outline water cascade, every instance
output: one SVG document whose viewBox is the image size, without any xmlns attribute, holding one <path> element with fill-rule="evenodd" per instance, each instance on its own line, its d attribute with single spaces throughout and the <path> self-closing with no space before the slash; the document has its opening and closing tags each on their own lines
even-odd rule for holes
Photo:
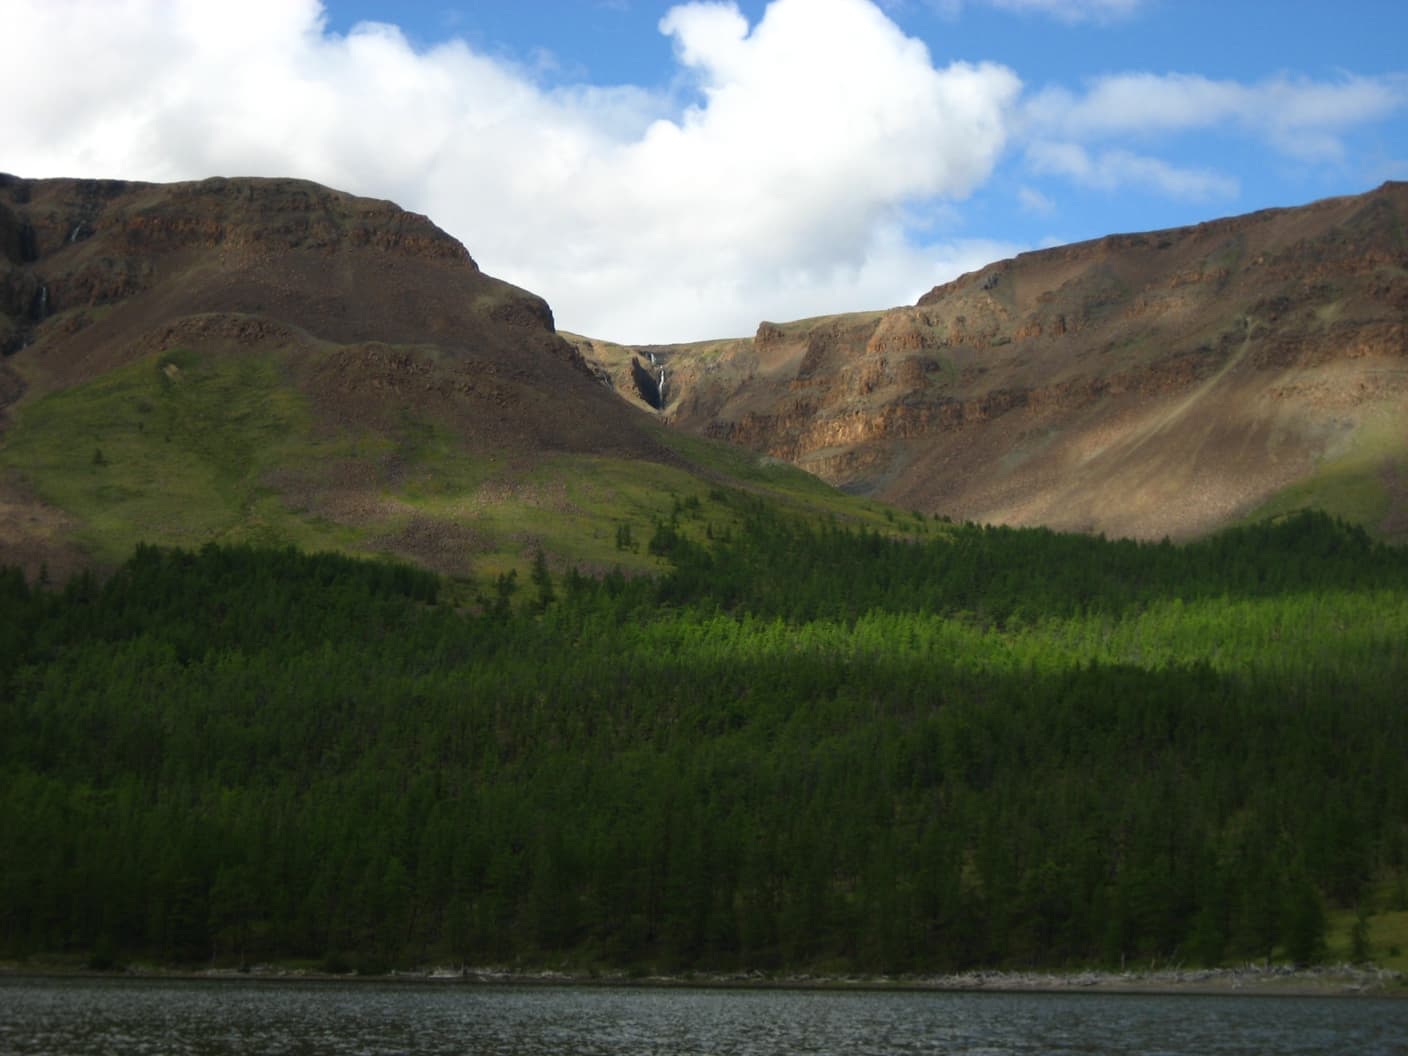
<svg viewBox="0 0 1408 1056">
<path fill-rule="evenodd" d="M 631 374 L 633 383 L 637 392 L 643 401 L 653 408 L 660 409 L 663 404 L 661 393 L 661 387 L 664 381 L 664 372 L 661 368 L 658 382 L 652 371 L 638 358 L 633 356 L 631 360 Z"/>
</svg>

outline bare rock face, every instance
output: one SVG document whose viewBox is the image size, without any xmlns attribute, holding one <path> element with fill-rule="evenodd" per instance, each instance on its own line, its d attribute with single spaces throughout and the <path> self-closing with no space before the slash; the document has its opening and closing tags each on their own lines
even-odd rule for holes
<svg viewBox="0 0 1408 1056">
<path fill-rule="evenodd" d="M 1336 482 L 1355 480 L 1360 499 L 1340 510 L 1397 539 L 1408 520 L 1408 324 L 1408 183 L 1389 183 L 1371 193 L 1148 234 L 1123 235 L 1017 256 L 933 289 L 912 308 L 760 326 L 753 339 L 656 350 L 677 380 L 664 415 L 681 429 L 732 441 L 795 463 L 848 490 L 928 512 L 968 519 L 1157 537 L 1197 535 L 1263 508 L 1336 503 Z"/>
<path fill-rule="evenodd" d="M 0 175 L 0 305 L 12 340 L 23 331 L 22 343 L 54 338 L 53 328 L 38 326 L 60 315 L 69 336 L 93 322 L 101 307 L 141 305 L 152 319 L 194 312 L 234 311 L 273 315 L 334 341 L 377 339 L 474 341 L 506 327 L 552 334 L 552 315 L 543 300 L 483 275 L 464 247 L 424 217 L 406 212 L 389 202 L 358 198 L 302 181 L 269 179 L 213 179 L 191 184 L 153 185 L 114 181 L 24 180 Z"/>
<path fill-rule="evenodd" d="M 218 179 L 167 185 L 88 180 L 26 180 L 0 174 L 0 349 L 19 374 L 43 374 L 46 388 L 59 388 L 91 378 L 144 354 L 196 317 L 199 330 L 235 329 L 257 345 L 247 322 L 211 324 L 210 316 L 252 317 L 323 343 L 371 343 L 432 346 L 436 360 L 491 374 L 508 374 L 597 399 L 598 386 L 574 349 L 555 334 L 551 310 L 541 298 L 483 274 L 464 247 L 424 217 L 386 202 L 360 198 L 303 181 L 283 179 Z"/>
</svg>

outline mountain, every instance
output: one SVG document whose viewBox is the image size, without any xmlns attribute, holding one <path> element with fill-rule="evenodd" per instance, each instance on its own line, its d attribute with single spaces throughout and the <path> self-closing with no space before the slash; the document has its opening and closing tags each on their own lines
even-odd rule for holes
<svg viewBox="0 0 1408 1056">
<path fill-rule="evenodd" d="M 1122 235 L 1019 255 L 935 288 L 910 307 L 760 326 L 754 338 L 634 348 L 574 336 L 576 346 L 623 394 L 685 432 L 727 440 L 797 465 L 852 493 L 955 518 L 1145 537 L 1200 535 L 1232 521 L 1309 506 L 1324 507 L 1398 542 L 1408 535 L 1408 183 L 1387 183 L 1373 192 L 1146 234 Z"/>
<path fill-rule="evenodd" d="M 699 532 L 738 521 L 723 492 L 743 486 L 802 509 L 881 519 L 880 508 L 851 502 L 821 483 L 926 514 L 1148 537 L 1196 535 L 1250 516 L 1319 505 L 1396 540 L 1408 539 L 1408 184 L 1388 184 L 1369 194 L 1145 235 L 1127 235 L 1021 255 L 932 290 L 913 307 L 760 326 L 754 338 L 639 348 L 558 334 L 544 300 L 484 274 L 464 247 L 420 215 L 297 180 L 221 179 L 171 185 L 0 176 L 0 547 L 9 562 L 54 573 L 122 560 L 136 543 L 253 542 L 396 556 L 445 573 L 482 577 L 527 570 L 540 549 L 560 568 L 659 568 L 645 544 L 656 521 L 688 506 Z"/>
<path fill-rule="evenodd" d="M 213 541 L 244 541 L 395 555 L 450 574 L 492 574 L 524 565 L 538 547 L 583 566 L 650 565 L 648 556 L 617 545 L 617 525 L 649 521 L 690 496 L 707 501 L 712 485 L 748 474 L 754 486 L 825 497 L 826 490 L 793 470 L 776 469 L 671 435 L 648 416 L 625 407 L 556 332 L 544 300 L 484 274 L 463 246 L 424 218 L 385 203 L 287 179 L 218 179 L 172 185 L 2 177 L 0 181 L 0 543 L 7 561 L 53 570 L 121 560 L 138 541 L 190 545 Z"/>
</svg>

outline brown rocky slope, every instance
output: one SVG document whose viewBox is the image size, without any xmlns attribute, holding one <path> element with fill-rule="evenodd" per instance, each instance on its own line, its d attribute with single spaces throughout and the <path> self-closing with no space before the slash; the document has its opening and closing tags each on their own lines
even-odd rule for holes
<svg viewBox="0 0 1408 1056">
<path fill-rule="evenodd" d="M 118 559 L 133 540 L 187 543 L 246 538 L 392 553 L 450 571 L 467 571 L 493 531 L 523 549 L 535 541 L 530 521 L 546 505 L 574 513 L 559 483 L 533 474 L 557 456 L 581 456 L 677 466 L 680 457 L 660 441 L 659 424 L 621 405 L 556 333 L 543 300 L 482 273 L 465 248 L 422 216 L 292 179 L 217 179 L 173 185 L 0 177 L 0 561 L 65 567 L 99 558 Z M 529 527 L 489 516 L 504 496 L 521 498 L 515 515 Z"/>
<path fill-rule="evenodd" d="M 1146 537 L 1195 535 L 1250 515 L 1316 504 L 1362 522 L 1388 538 L 1408 539 L 1408 183 L 1389 183 L 1370 193 L 1147 234 L 1123 235 L 1020 255 L 935 288 L 913 307 L 760 326 L 754 338 L 692 345 L 629 348 L 573 337 L 588 360 L 622 392 L 688 432 L 728 440 L 794 463 L 848 490 L 912 508 L 959 518 Z"/>
</svg>

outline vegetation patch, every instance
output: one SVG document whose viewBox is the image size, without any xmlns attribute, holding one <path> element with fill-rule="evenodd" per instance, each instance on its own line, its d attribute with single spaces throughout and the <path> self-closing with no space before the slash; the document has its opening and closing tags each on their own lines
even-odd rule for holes
<svg viewBox="0 0 1408 1056">
<path fill-rule="evenodd" d="M 174 543 L 243 539 L 310 546 L 347 545 L 351 532 L 292 514 L 262 479 L 268 469 L 312 464 L 340 454 L 340 444 L 312 438 L 305 402 L 284 378 L 278 358 L 268 355 L 206 357 L 192 350 L 175 350 L 145 359 L 90 382 L 46 396 L 25 407 L 0 449 L 0 463 L 23 474 L 44 499 L 81 520 L 83 541 L 101 561 L 119 560 L 140 541 Z"/>
<path fill-rule="evenodd" d="M 1349 443 L 1318 465 L 1311 476 L 1284 489 L 1250 513 L 1248 522 L 1309 509 L 1323 510 L 1361 525 L 1395 543 L 1408 542 L 1408 530 L 1384 531 L 1382 527 L 1393 506 L 1386 481 L 1387 475 L 1397 467 L 1408 467 L 1408 448 L 1399 416 L 1385 411 L 1360 424 Z"/>
</svg>

